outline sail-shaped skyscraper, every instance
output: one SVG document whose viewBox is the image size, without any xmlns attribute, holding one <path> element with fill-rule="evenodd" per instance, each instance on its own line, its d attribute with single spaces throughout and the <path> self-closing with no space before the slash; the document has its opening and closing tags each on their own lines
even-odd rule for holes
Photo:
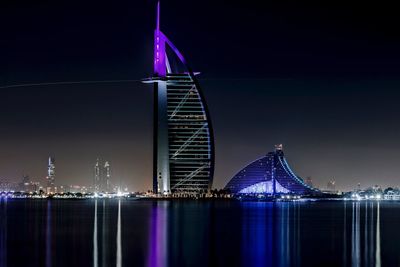
<svg viewBox="0 0 400 267">
<path fill-rule="evenodd" d="M 154 72 L 153 77 L 145 80 L 146 83 L 154 83 L 154 137 L 153 192 L 158 194 L 185 193 L 196 193 L 205 192 L 211 189 L 214 169 L 214 144 L 212 127 L 208 110 L 195 73 L 191 69 L 181 53 L 160 29 L 160 4 L 158 1 L 157 10 L 157 23 L 154 35 Z"/>
</svg>

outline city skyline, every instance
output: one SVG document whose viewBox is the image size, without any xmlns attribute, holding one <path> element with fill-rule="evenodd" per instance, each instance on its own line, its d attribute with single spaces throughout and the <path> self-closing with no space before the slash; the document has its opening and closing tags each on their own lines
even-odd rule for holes
<svg viewBox="0 0 400 267">
<path fill-rule="evenodd" d="M 397 140 L 400 128 L 397 124 L 399 94 L 396 90 L 400 84 L 398 76 L 400 54 L 396 49 L 400 39 L 389 19 L 379 15 L 380 9 L 376 9 L 376 19 L 366 21 L 366 15 L 351 5 L 349 13 L 341 10 L 341 3 L 310 7 L 294 3 L 286 10 L 279 4 L 271 4 L 269 9 L 258 11 L 257 7 L 215 4 L 206 1 L 195 6 L 193 13 L 175 18 L 173 10 L 183 9 L 179 3 L 173 1 L 166 5 L 163 19 L 169 26 L 166 33 L 189 57 L 195 71 L 204 71 L 199 78 L 212 115 L 216 142 L 216 164 L 214 187 L 221 189 L 240 168 L 265 153 L 266 149 L 277 143 L 284 143 L 291 165 L 301 177 L 311 176 L 314 184 L 321 187 L 334 178 L 337 189 L 348 190 L 360 185 L 400 186 L 396 157 L 400 144 Z M 0 178 L 18 181 L 25 173 L 35 178 L 46 177 L 46 162 L 49 154 L 57 158 L 57 182 L 64 184 L 91 184 L 93 160 L 98 157 L 110 159 L 113 164 L 113 177 L 120 179 L 134 191 L 152 189 L 152 90 L 138 81 L 151 73 L 151 47 L 155 0 L 140 4 L 119 4 L 108 10 L 106 6 L 99 6 L 100 13 L 114 22 L 108 25 L 98 14 L 84 13 L 91 8 L 83 4 L 79 12 L 62 2 L 63 9 L 48 3 L 30 7 L 34 13 L 12 4 L 6 5 L 3 20 L 12 22 L 2 38 L 4 64 L 0 66 L 0 85 L 62 81 L 113 80 L 138 80 L 134 82 L 40 86 L 3 89 L 0 111 L 0 151 Z M 194 21 L 200 19 L 206 10 L 210 19 L 198 25 Z M 373 12 L 373 7 L 365 5 L 366 14 Z M 218 19 L 223 11 L 224 21 Z M 46 24 L 51 19 L 55 24 Z M 58 27 L 64 31 L 53 31 Z"/>
</svg>

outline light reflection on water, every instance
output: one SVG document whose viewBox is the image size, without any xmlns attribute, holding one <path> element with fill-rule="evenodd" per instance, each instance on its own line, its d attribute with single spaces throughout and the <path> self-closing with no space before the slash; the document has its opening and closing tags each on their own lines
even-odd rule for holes
<svg viewBox="0 0 400 267">
<path fill-rule="evenodd" d="M 106 217 L 107 212 L 106 211 L 106 200 L 101 201 L 103 205 L 102 214 L 102 234 L 101 238 L 102 242 L 102 256 L 100 261 L 103 266 L 108 266 L 108 248 L 109 250 L 107 236 L 109 231 L 107 222 L 109 218 Z M 121 214 L 121 200 L 118 200 L 117 216 L 116 235 L 115 242 L 116 240 L 116 250 L 115 265 L 118 267 L 122 267 L 122 237 Z M 93 232 L 93 267 L 99 267 L 99 258 L 98 241 L 99 237 L 98 228 L 98 201 L 96 198 L 94 201 L 94 209 Z"/>
<path fill-rule="evenodd" d="M 52 219 L 51 214 L 52 216 L 51 205 L 52 201 L 48 201 L 47 203 L 46 214 L 46 267 L 51 267 L 52 265 L 52 231 L 51 233 L 52 227 Z"/>
<path fill-rule="evenodd" d="M 108 222 L 109 218 L 108 217 L 108 210 L 106 206 L 106 200 L 102 200 L 102 233 L 101 237 L 102 243 L 101 249 L 102 247 L 101 259 L 102 267 L 108 266 L 107 265 L 109 259 L 108 256 L 108 247 L 109 239 L 108 230 L 109 232 L 108 226 L 109 228 Z"/>
<path fill-rule="evenodd" d="M 356 203 L 352 203 L 352 266 L 360 266 L 360 222 L 359 220 L 360 204 L 361 203 L 357 202 Z"/>
<path fill-rule="evenodd" d="M 2 200 L 1 198 L 0 201 L 0 267 L 7 266 L 7 233 L 8 229 L 7 224 L 7 199 Z"/>
<path fill-rule="evenodd" d="M 167 231 L 168 225 L 167 215 L 168 211 L 168 202 L 160 202 L 153 205 L 151 209 L 149 235 L 148 261 L 147 266 L 150 267 L 163 267 L 168 265 L 167 251 L 168 229 Z"/>
<path fill-rule="evenodd" d="M 269 266 L 299 266 L 301 262 L 301 248 L 300 244 L 301 236 L 301 209 L 299 203 L 252 203 L 245 205 L 244 211 L 243 222 L 242 255 L 246 255 L 243 259 L 242 266 L 258 266 L 262 265 Z M 260 205 L 264 207 L 263 211 L 260 215 Z"/>
<path fill-rule="evenodd" d="M 400 238 L 397 227 L 400 222 L 399 210 L 400 203 L 370 202 L 287 202 L 279 203 L 212 201 L 208 202 L 184 201 L 137 201 L 97 199 L 84 201 L 42 200 L 12 200 L 0 199 L 0 267 L 13 266 L 78 266 L 90 265 L 94 267 L 105 266 L 141 266 L 156 267 L 179 266 L 370 266 L 400 265 L 397 253 L 390 252 L 400 244 Z M 385 243 L 381 243 L 381 238 L 385 238 Z"/>
<path fill-rule="evenodd" d="M 117 241 L 116 265 L 117 267 L 121 267 L 122 265 L 122 255 L 121 232 L 121 200 L 118 200 L 118 212 L 117 231 L 117 237 L 116 241 Z"/>
<path fill-rule="evenodd" d="M 363 203 L 357 202 L 352 202 L 352 237 L 351 241 L 352 247 L 352 266 L 381 266 L 381 256 L 380 247 L 381 243 L 380 230 L 380 203 L 368 202 Z M 361 213 L 360 209 L 361 205 L 364 205 L 364 221 L 361 225 L 360 221 Z M 361 227 L 364 227 L 364 239 L 361 241 Z M 361 244 L 364 243 L 363 250 Z M 364 257 L 360 257 L 363 253 Z"/>
<path fill-rule="evenodd" d="M 378 201 L 377 205 L 377 209 L 376 230 L 376 252 L 375 261 L 376 259 L 375 265 L 378 267 L 382 266 L 381 265 L 381 247 L 380 228 L 380 204 Z"/>
<path fill-rule="evenodd" d="M 98 225 L 97 218 L 97 198 L 95 201 L 94 221 L 93 232 L 93 267 L 98 267 L 98 240 L 97 223 Z"/>
<path fill-rule="evenodd" d="M 301 213 L 302 209 L 307 209 L 304 204 L 296 203 L 247 203 L 245 205 L 242 228 L 243 233 L 242 238 L 243 246 L 242 255 L 246 255 L 242 266 L 258 266 L 262 265 L 271 266 L 301 266 L 306 261 L 310 261 L 310 258 L 306 259 L 301 257 L 301 248 L 308 249 L 304 244 L 304 240 L 309 240 L 314 243 L 313 237 L 308 235 L 321 235 L 318 232 L 318 227 L 309 231 L 302 229 L 302 222 Z M 342 223 L 342 262 L 337 265 L 346 266 L 350 263 L 351 266 L 381 266 L 380 203 L 368 202 L 363 203 L 357 202 L 343 203 Z M 325 238 L 324 243 L 315 245 L 310 243 L 308 247 L 312 247 L 320 253 L 323 248 L 318 245 L 324 246 L 333 241 Z M 351 224 L 348 226 L 348 205 L 351 204 Z M 348 252 L 349 233 L 350 235 L 351 259 L 347 258 Z M 319 221 L 318 214 L 314 214 L 314 223 Z M 260 212 L 259 206 L 265 206 L 264 212 Z M 329 263 L 331 261 L 321 259 L 319 262 Z M 364 229 L 364 237 L 361 236 L 361 229 Z M 318 258 L 319 256 L 315 254 L 311 257 Z M 364 220 L 360 219 L 363 212 Z M 361 205 L 364 205 L 364 209 L 361 209 Z"/>
</svg>

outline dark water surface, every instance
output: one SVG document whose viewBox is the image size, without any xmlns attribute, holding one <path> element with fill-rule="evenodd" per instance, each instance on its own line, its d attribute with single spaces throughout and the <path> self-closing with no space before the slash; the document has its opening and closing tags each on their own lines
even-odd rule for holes
<svg viewBox="0 0 400 267">
<path fill-rule="evenodd" d="M 224 201 L 173 201 L 95 200 L 36 200 L 0 199 L 0 267 L 9 266 L 173 266 L 379 266 L 400 266 L 400 202 L 318 202 L 272 203 Z"/>
</svg>

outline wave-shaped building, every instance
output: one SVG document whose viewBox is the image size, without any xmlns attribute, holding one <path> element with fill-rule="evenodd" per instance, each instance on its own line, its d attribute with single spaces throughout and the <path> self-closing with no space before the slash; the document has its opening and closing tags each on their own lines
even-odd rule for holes
<svg viewBox="0 0 400 267">
<path fill-rule="evenodd" d="M 158 2 L 157 11 L 157 25 L 154 36 L 154 77 L 143 81 L 147 83 L 154 83 L 154 113 L 153 192 L 159 194 L 166 194 L 183 192 L 188 193 L 197 193 L 209 191 L 212 185 L 214 168 L 214 144 L 212 127 L 207 106 L 195 73 L 191 70 L 182 54 L 160 29 L 160 5 Z"/>
<path fill-rule="evenodd" d="M 239 171 L 228 183 L 225 187 L 225 190 L 229 190 L 231 193 L 238 194 L 291 194 L 306 195 L 315 194 L 320 191 L 308 185 L 298 176 L 291 170 L 285 158 L 282 145 L 276 145 L 274 151 L 254 161 Z"/>
</svg>

